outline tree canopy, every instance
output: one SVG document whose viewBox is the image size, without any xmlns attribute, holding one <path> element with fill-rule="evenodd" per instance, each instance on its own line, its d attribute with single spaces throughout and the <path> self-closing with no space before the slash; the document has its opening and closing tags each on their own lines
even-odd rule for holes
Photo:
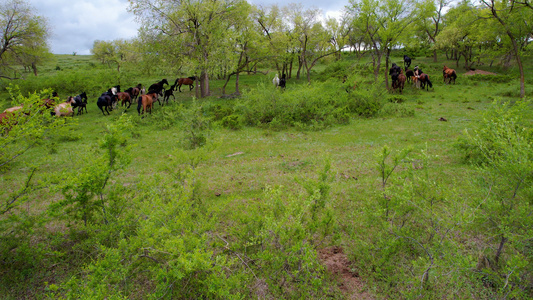
<svg viewBox="0 0 533 300">
<path fill-rule="evenodd" d="M 30 66 L 33 70 L 35 75 L 37 75 L 37 69 L 36 65 L 49 54 L 47 40 L 50 34 L 50 30 L 46 19 L 37 15 L 33 8 L 23 0 L 10 0 L 0 4 L 0 78 L 14 79 L 16 76 L 12 66 L 17 65 Z"/>
</svg>

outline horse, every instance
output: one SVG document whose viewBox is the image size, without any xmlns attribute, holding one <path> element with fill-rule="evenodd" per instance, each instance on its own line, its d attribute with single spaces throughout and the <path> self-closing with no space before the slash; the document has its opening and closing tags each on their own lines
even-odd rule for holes
<svg viewBox="0 0 533 300">
<path fill-rule="evenodd" d="M 409 68 L 411 64 L 411 58 L 406 55 L 404 55 L 404 65 L 405 69 Z"/>
<path fill-rule="evenodd" d="M 457 77 L 456 72 L 454 69 L 449 68 L 444 65 L 443 70 L 443 77 L 445 85 L 448 78 L 448 83 L 451 84 L 452 79 L 454 84 Z"/>
<path fill-rule="evenodd" d="M 167 80 L 168 79 L 162 79 L 162 80 L 158 82 L 151 85 L 148 89 L 148 91 L 154 91 L 158 94 L 162 95 L 162 91 L 164 90 L 164 84 L 169 84 Z"/>
<path fill-rule="evenodd" d="M 138 105 L 137 110 L 140 116 L 141 114 L 141 107 L 142 109 L 142 114 L 143 114 L 149 110 L 151 115 L 153 104 L 155 101 L 159 101 L 158 98 L 158 93 L 153 92 L 145 95 L 140 96 L 138 99 Z"/>
<path fill-rule="evenodd" d="M 115 95 L 120 92 L 121 92 L 120 89 L 120 85 L 116 85 L 118 86 L 110 87 L 112 88 L 108 89 L 108 92 L 113 94 L 114 95 Z"/>
<path fill-rule="evenodd" d="M 177 85 L 179 92 L 181 92 L 181 86 L 184 85 L 189 85 L 190 91 L 194 88 L 194 82 L 196 79 L 196 77 L 194 76 L 189 76 L 191 77 L 183 78 L 177 78 L 174 85 L 175 86 Z"/>
<path fill-rule="evenodd" d="M 113 110 L 113 104 L 116 98 L 116 96 L 109 92 L 105 92 L 99 97 L 97 101 L 97 105 L 102 112 L 105 117 L 104 109 L 105 107 L 105 112 L 107 112 L 109 116 L 110 115 L 109 110 Z"/>
<path fill-rule="evenodd" d="M 430 86 L 432 89 L 432 84 L 430 80 L 428 75 L 424 73 L 421 73 L 419 76 L 418 80 L 420 81 L 422 88 L 422 89 L 426 88 L 427 92 L 429 89 Z"/>
<path fill-rule="evenodd" d="M 135 99 L 139 96 L 142 86 L 142 84 L 140 89 L 137 85 L 137 87 L 131 87 L 124 91 L 130 95 L 131 99 Z"/>
<path fill-rule="evenodd" d="M 283 89 L 286 87 L 286 78 L 285 74 L 283 74 L 281 79 L 279 80 L 279 84 L 278 86 Z"/>
<path fill-rule="evenodd" d="M 162 103 L 164 104 L 164 103 L 168 104 L 169 97 L 172 96 L 174 99 L 175 101 L 175 97 L 173 93 L 176 87 L 176 84 L 175 84 L 169 88 L 169 89 L 164 92 L 164 95 Z"/>
<path fill-rule="evenodd" d="M 414 75 L 414 71 L 412 70 L 408 70 L 410 69 L 405 68 L 405 75 L 407 79 L 407 82 L 410 83 L 412 82 L 412 78 Z"/>
<path fill-rule="evenodd" d="M 131 94 L 127 92 L 120 92 L 116 94 L 117 98 L 117 99 L 121 101 L 121 106 L 125 106 L 126 103 L 128 103 L 128 105 L 126 108 L 128 110 L 132 103 L 131 98 L 132 100 L 132 98 Z"/>
<path fill-rule="evenodd" d="M 406 75 L 405 75 L 402 73 L 401 72 L 398 76 L 396 83 L 397 84 L 393 84 L 393 91 L 397 89 L 399 89 L 400 94 L 402 94 L 406 80 Z"/>
<path fill-rule="evenodd" d="M 420 82 L 419 78 L 413 75 L 411 78 L 414 86 L 418 89 L 420 89 Z"/>
<path fill-rule="evenodd" d="M 52 116 L 60 117 L 61 116 L 69 116 L 73 117 L 74 113 L 72 104 L 75 103 L 74 97 L 70 96 L 69 95 L 67 102 L 61 103 L 55 106 L 53 111 L 51 113 Z"/>
<path fill-rule="evenodd" d="M 275 87 L 277 88 L 278 87 L 280 83 L 280 79 L 278 78 L 278 74 L 276 74 L 272 81 L 274 86 Z"/>
<path fill-rule="evenodd" d="M 398 75 L 402 73 L 402 69 L 394 63 L 393 63 L 390 69 L 389 70 L 389 75 L 391 76 L 392 82 L 392 87 L 394 90 L 394 87 L 398 79 Z"/>
<path fill-rule="evenodd" d="M 72 107 L 74 108 L 78 107 L 78 111 L 77 115 L 79 115 L 83 113 L 83 109 L 85 108 L 85 110 L 88 114 L 87 107 L 87 96 L 85 92 L 82 92 L 82 93 L 74 97 L 73 96 L 74 103 L 72 103 Z"/>
</svg>

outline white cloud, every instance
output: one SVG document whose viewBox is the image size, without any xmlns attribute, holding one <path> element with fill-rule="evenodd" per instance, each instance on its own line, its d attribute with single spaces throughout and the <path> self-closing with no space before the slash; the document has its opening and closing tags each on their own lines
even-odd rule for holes
<svg viewBox="0 0 533 300">
<path fill-rule="evenodd" d="M 76 51 L 79 54 L 90 54 L 90 50 L 95 40 L 104 40 L 127 39 L 136 36 L 139 25 L 134 22 L 134 16 L 127 12 L 128 3 L 127 0 L 51 0 L 44 1 L 39 0 L 29 0 L 32 6 L 36 8 L 38 14 L 47 18 L 52 30 L 52 35 L 50 40 L 50 44 L 52 52 L 58 54 L 71 54 Z"/>
</svg>

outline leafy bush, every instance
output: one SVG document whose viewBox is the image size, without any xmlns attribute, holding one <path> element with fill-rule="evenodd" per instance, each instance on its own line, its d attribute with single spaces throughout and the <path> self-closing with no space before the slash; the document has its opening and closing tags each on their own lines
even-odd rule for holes
<svg viewBox="0 0 533 300">
<path fill-rule="evenodd" d="M 251 126 L 257 126 L 279 130 L 288 127 L 311 128 L 321 128 L 337 124 L 345 123 L 349 121 L 347 114 L 349 105 L 348 95 L 339 84 L 330 82 L 326 83 L 318 83 L 311 86 L 298 86 L 292 89 L 288 89 L 284 91 L 265 86 L 263 83 L 256 88 L 245 93 L 242 102 L 236 104 L 235 108 L 235 112 L 243 116 L 244 123 Z"/>
</svg>

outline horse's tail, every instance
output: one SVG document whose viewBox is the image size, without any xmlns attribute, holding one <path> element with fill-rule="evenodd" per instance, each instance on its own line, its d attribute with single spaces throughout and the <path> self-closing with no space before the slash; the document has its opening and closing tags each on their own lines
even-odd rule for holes
<svg viewBox="0 0 533 300">
<path fill-rule="evenodd" d="M 430 88 L 432 88 L 433 87 L 431 82 L 429 78 L 430 77 L 426 75 L 427 77 L 426 78 Z"/>
<path fill-rule="evenodd" d="M 142 97 L 139 97 L 138 99 L 138 103 L 137 110 L 140 116 L 140 112 L 142 107 Z"/>
<path fill-rule="evenodd" d="M 451 76 L 453 76 L 451 77 L 455 80 L 457 77 L 455 70 L 454 70 Z"/>
</svg>

